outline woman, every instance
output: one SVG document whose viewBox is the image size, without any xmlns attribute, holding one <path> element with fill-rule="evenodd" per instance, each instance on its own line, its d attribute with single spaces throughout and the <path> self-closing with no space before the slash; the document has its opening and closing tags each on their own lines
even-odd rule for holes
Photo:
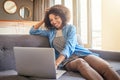
<svg viewBox="0 0 120 80">
<path fill-rule="evenodd" d="M 48 37 L 50 44 L 51 47 L 55 49 L 56 57 L 56 65 L 55 63 L 56 69 L 59 67 L 63 67 L 67 70 L 76 71 L 80 72 L 81 75 L 88 80 L 120 80 L 119 74 L 116 74 L 118 73 L 114 71 L 106 61 L 99 57 L 98 58 L 98 54 L 94 53 L 93 53 L 87 49 L 82 47 L 82 46 L 78 44 L 76 34 L 76 28 L 72 25 L 68 24 L 68 23 L 70 19 L 70 13 L 69 9 L 62 5 L 54 5 L 56 6 L 52 6 L 45 14 L 45 18 L 32 27 L 29 34 L 40 35 Z M 46 26 L 47 30 L 43 30 L 39 28 L 44 22 L 45 24 L 45 28 Z"/>
</svg>

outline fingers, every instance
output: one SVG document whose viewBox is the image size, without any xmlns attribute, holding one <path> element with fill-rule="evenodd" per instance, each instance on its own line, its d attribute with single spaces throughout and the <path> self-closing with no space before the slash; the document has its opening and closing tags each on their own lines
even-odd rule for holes
<svg viewBox="0 0 120 80">
<path fill-rule="evenodd" d="M 51 8 L 46 8 L 45 11 L 46 14 L 50 9 Z"/>
<path fill-rule="evenodd" d="M 56 71 L 58 66 L 56 63 L 55 66 Z"/>
</svg>

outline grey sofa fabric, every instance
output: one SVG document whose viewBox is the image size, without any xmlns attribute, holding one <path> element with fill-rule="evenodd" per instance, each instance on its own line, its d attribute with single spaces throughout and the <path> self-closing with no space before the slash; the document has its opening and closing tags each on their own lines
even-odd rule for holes
<svg viewBox="0 0 120 80">
<path fill-rule="evenodd" d="M 26 46 L 33 47 L 49 47 L 49 43 L 47 38 L 45 37 L 40 36 L 36 36 L 30 35 L 32 36 L 26 35 L 0 35 L 0 71 L 7 70 L 15 69 L 15 63 L 13 51 L 13 47 L 15 46 L 28 47 Z"/>
<path fill-rule="evenodd" d="M 14 57 L 13 48 L 14 46 L 27 47 L 50 47 L 48 40 L 46 37 L 34 35 L 0 35 L 0 80 L 55 80 L 53 79 L 44 79 L 32 77 L 23 76 L 17 75 L 17 73 L 15 71 L 15 61 Z M 120 52 L 106 51 L 99 50 L 89 49 L 90 50 L 93 52 L 98 53 L 101 55 L 99 56 L 105 59 L 116 69 L 119 74 L 120 74 Z M 67 73 L 66 73 L 61 77 L 57 80 L 86 80 L 77 72 L 73 72 L 67 71 Z M 80 40 L 79 38 L 78 40 Z M 80 42 L 81 44 L 81 41 Z"/>
<path fill-rule="evenodd" d="M 91 51 L 95 53 L 101 54 L 100 55 L 100 57 L 104 58 L 102 59 L 111 60 L 120 61 L 120 52 L 115 51 L 111 51 L 101 50 L 89 49 Z"/>
</svg>

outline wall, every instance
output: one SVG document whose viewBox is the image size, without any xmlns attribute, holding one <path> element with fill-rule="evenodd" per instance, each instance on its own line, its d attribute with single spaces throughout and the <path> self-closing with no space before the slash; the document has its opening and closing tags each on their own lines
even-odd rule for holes
<svg viewBox="0 0 120 80">
<path fill-rule="evenodd" d="M 120 0 L 102 0 L 102 49 L 107 50 L 109 50 L 120 51 Z"/>
<path fill-rule="evenodd" d="M 32 26 L 38 22 L 38 20 L 39 20 L 43 19 L 44 15 L 45 9 L 48 8 L 48 7 L 53 5 L 54 0 L 11 0 L 14 1 L 16 3 L 17 7 L 17 12 L 13 14 L 9 14 L 5 12 L 3 6 L 4 6 L 4 2 L 7 0 L 0 0 L 0 34 L 29 34 L 29 30 L 31 27 Z M 22 19 L 19 15 L 19 10 L 22 6 L 23 8 L 23 6 L 28 7 L 30 8 L 32 13 L 32 17 L 31 17 L 27 19 Z M 42 25 L 43 29 L 44 29 L 44 28 Z"/>
<path fill-rule="evenodd" d="M 0 0 L 0 20 L 33 20 L 33 13 L 32 15 L 33 9 L 33 2 L 30 0 L 11 0 L 15 2 L 17 6 L 17 10 L 16 13 L 12 14 L 7 14 L 9 13 L 5 12 L 3 5 L 4 7 L 4 2 L 8 0 Z M 22 16 L 21 18 L 19 12 L 20 8 L 24 7 L 22 6 L 29 8 L 31 12 L 31 17 L 28 17 L 27 19 L 23 19 Z"/>
<path fill-rule="evenodd" d="M 36 21 L 0 21 L 0 34 L 29 34 L 29 29 L 30 31 L 31 27 L 37 23 L 39 22 Z"/>
</svg>

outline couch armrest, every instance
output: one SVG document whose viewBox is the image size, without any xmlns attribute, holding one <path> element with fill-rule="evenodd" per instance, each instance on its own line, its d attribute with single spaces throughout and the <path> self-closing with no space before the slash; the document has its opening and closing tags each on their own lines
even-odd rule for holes
<svg viewBox="0 0 120 80">
<path fill-rule="evenodd" d="M 115 60 L 120 61 L 120 52 L 116 51 L 101 50 L 93 49 L 89 48 L 89 50 L 95 53 L 101 54 L 100 55 L 100 57 L 107 60 Z"/>
</svg>

